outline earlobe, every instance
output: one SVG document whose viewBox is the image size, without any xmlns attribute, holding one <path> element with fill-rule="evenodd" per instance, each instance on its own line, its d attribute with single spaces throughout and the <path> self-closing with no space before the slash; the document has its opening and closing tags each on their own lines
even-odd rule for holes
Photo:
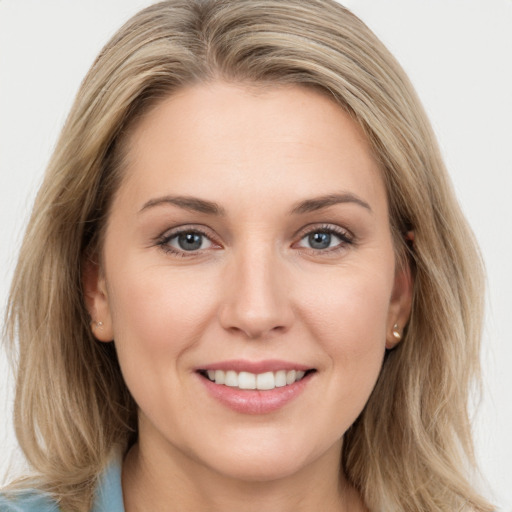
<svg viewBox="0 0 512 512">
<path fill-rule="evenodd" d="M 91 318 L 90 324 L 92 332 L 96 339 L 103 342 L 109 342 L 113 340 L 114 336 L 106 284 L 104 276 L 98 264 L 91 260 L 87 260 L 84 265 L 82 279 L 85 305 Z"/>
<path fill-rule="evenodd" d="M 409 263 L 406 263 L 397 267 L 395 274 L 395 279 L 392 297 L 389 312 L 386 339 L 386 349 L 393 349 L 403 339 L 403 330 L 409 319 L 412 307 L 413 279 Z"/>
<path fill-rule="evenodd" d="M 402 337 L 402 335 L 400 330 L 400 326 L 396 323 L 395 323 L 392 330 L 392 335 L 394 339 L 397 343 L 401 341 Z"/>
</svg>

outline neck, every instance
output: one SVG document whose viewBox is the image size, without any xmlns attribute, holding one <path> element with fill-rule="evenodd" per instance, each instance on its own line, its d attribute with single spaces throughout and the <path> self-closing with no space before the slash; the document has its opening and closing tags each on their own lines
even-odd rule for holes
<svg viewBox="0 0 512 512">
<path fill-rule="evenodd" d="M 341 441 L 337 450 L 326 454 L 294 474 L 267 481 L 242 480 L 227 476 L 205 467 L 179 451 L 160 450 L 142 443 L 135 444 L 128 453 L 123 464 L 122 483 L 126 512 L 136 512 L 148 510 L 162 510 L 186 512 L 205 510 L 212 512 L 224 512 L 228 510 L 237 510 L 237 512 L 259 512 L 263 510 L 271 510 L 275 512 L 303 512 L 320 509 L 324 512 L 364 512 L 365 510 L 357 493 L 348 483 L 340 470 Z"/>
</svg>

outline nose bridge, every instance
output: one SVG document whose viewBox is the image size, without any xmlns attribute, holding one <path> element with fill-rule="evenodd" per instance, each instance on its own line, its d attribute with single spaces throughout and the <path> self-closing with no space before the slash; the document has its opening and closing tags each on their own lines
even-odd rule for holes
<svg viewBox="0 0 512 512">
<path fill-rule="evenodd" d="M 221 316 L 221 321 L 225 329 L 244 333 L 248 338 L 255 338 L 262 337 L 272 332 L 283 331 L 289 327 L 293 316 L 288 294 L 282 261 L 280 256 L 267 239 L 267 243 L 258 243 L 254 241 L 248 241 L 236 249 L 229 264 L 227 279 L 229 280 L 228 293 L 225 299 Z"/>
</svg>

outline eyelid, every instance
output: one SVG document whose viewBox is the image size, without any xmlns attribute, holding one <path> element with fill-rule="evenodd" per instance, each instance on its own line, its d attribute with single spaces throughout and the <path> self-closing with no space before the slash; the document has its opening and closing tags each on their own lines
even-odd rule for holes
<svg viewBox="0 0 512 512">
<path fill-rule="evenodd" d="M 210 230 L 204 226 L 195 224 L 186 224 L 174 227 L 165 231 L 155 239 L 155 245 L 159 246 L 164 252 L 183 257 L 191 257 L 201 255 L 206 251 L 214 249 L 215 250 L 222 247 L 220 243 Z M 184 233 L 197 233 L 207 238 L 213 246 L 206 249 L 200 249 L 193 251 L 185 251 L 169 245 L 169 241 Z"/>
<path fill-rule="evenodd" d="M 313 223 L 306 226 L 297 231 L 294 237 L 301 239 L 310 234 L 314 232 L 325 232 L 334 234 L 352 243 L 355 242 L 355 237 L 353 233 L 348 229 L 335 224 L 321 223 Z"/>
<path fill-rule="evenodd" d="M 335 224 L 330 224 L 323 223 L 319 224 L 310 224 L 300 229 L 296 234 L 294 238 L 298 239 L 292 246 L 297 246 L 299 250 L 318 255 L 328 255 L 347 248 L 347 246 L 353 245 L 356 243 L 356 239 L 352 232 L 347 229 Z M 315 232 L 322 232 L 332 234 L 336 236 L 340 239 L 340 243 L 336 246 L 324 249 L 318 249 L 310 248 L 298 245 L 303 239 Z"/>
</svg>

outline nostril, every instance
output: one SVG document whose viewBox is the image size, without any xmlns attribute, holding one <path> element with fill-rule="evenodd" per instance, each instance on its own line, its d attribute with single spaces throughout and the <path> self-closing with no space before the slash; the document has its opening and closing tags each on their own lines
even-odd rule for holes
<svg viewBox="0 0 512 512">
<path fill-rule="evenodd" d="M 231 276 L 232 286 L 228 285 L 224 302 L 221 306 L 218 317 L 223 328 L 235 335 L 243 334 L 246 338 L 256 340 L 265 338 L 269 335 L 277 335 L 286 332 L 293 322 L 294 314 L 289 295 L 285 292 L 286 288 L 280 282 L 280 277 L 275 275 L 276 269 L 258 272 L 257 268 L 263 264 L 252 259 L 250 263 L 254 264 L 242 275 Z M 250 266 L 248 261 L 246 267 Z"/>
<path fill-rule="evenodd" d="M 268 327 L 264 325 L 264 321 L 255 321 L 240 323 L 237 325 L 230 326 L 225 329 L 235 335 L 240 335 L 251 340 L 263 340 L 273 336 L 285 333 L 287 331 L 288 327 L 284 325 L 272 325 Z"/>
</svg>

